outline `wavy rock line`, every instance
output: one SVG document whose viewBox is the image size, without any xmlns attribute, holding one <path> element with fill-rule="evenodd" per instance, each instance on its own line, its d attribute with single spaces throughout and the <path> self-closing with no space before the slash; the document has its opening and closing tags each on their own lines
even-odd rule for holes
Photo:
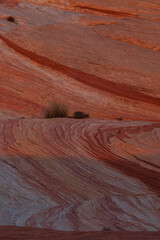
<svg viewBox="0 0 160 240">
<path fill-rule="evenodd" d="M 80 5 L 75 5 L 75 7 L 86 10 L 90 10 L 96 12 L 103 13 L 116 16 L 117 17 L 130 17 L 134 18 L 138 16 L 138 14 L 135 14 L 123 12 L 113 10 L 105 9 L 101 9 L 93 7 L 82 6 Z"/>
<path fill-rule="evenodd" d="M 160 206 L 158 185 L 160 176 L 158 159 L 160 154 L 159 146 L 160 138 L 160 124 L 147 123 L 143 122 L 126 122 L 98 120 L 93 119 L 83 120 L 62 119 L 40 120 L 28 120 L 0 121 L 0 181 L 2 184 L 0 205 L 4 207 L 0 210 L 1 216 L 5 215 L 5 225 L 44 227 L 60 230 L 77 231 L 101 230 L 105 227 L 115 230 L 130 230 L 128 231 L 151 230 L 156 231 L 160 229 L 160 216 L 158 210 Z M 0 224 L 4 222 L 4 218 L 0 216 Z M 150 166 L 150 162 L 155 165 Z M 146 133 L 148 137 L 146 140 Z M 132 153 L 134 150 L 134 157 Z"/>
<path fill-rule="evenodd" d="M 45 57 L 39 55 L 23 48 L 17 45 L 13 42 L 1 35 L 0 34 L 0 39 L 4 41 L 7 45 L 19 53 L 22 54 L 32 60 L 47 67 L 49 67 L 53 70 L 59 71 L 60 72 L 70 77 L 74 78 L 78 81 L 82 82 L 82 83 L 92 87 L 97 88 L 101 90 L 118 96 L 127 98 L 155 105 L 159 107 L 160 105 L 160 99 L 148 95 L 140 92 L 134 87 L 125 84 L 115 83 L 114 83 L 110 81 L 96 76 L 92 74 L 82 72 L 79 70 L 71 68 L 72 67 L 65 66 L 59 63 L 57 63 Z"/>
</svg>

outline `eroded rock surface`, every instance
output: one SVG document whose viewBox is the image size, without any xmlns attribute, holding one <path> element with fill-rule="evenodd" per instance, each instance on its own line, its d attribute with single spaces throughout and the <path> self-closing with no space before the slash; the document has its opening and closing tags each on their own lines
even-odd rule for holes
<svg viewBox="0 0 160 240">
<path fill-rule="evenodd" d="M 90 119 L 86 120 L 63 119 L 59 120 L 40 120 L 15 120 L 1 121 L 0 126 L 1 131 L 0 148 L 0 152 L 1 158 L 0 162 L 1 204 L 1 210 L 0 225 L 10 225 L 49 228 L 58 230 L 79 231 L 103 230 L 105 227 L 111 230 L 148 231 L 156 231 L 160 230 L 160 215 L 159 211 L 160 205 L 159 197 L 160 191 L 159 185 L 160 177 L 160 165 L 159 161 L 160 151 L 159 147 L 160 141 L 160 124 L 156 123 L 138 122 L 128 122 L 110 121 Z"/>
<path fill-rule="evenodd" d="M 0 177 L 0 238 L 33 239 L 64 239 L 107 239 L 112 240 L 125 239 L 159 239 L 160 223 L 160 122 L 160 6 L 158 0 L 127 0 L 107 0 L 0 0 Z M 44 119 L 46 110 L 54 101 L 68 105 L 70 117 L 75 112 L 86 112 L 92 119 Z M 14 17 L 14 22 L 7 21 L 8 16 Z M 17 228 L 12 226 L 23 226 L 28 228 Z M 147 233 L 154 230 L 158 233 Z M 67 231 L 65 233 L 56 230 Z M 130 233 L 125 231 L 134 231 Z"/>
<path fill-rule="evenodd" d="M 1 77 L 0 96 L 1 118 L 5 119 L 10 117 L 13 118 L 22 116 L 29 117 L 44 117 L 44 108 L 48 106 L 49 102 L 56 100 L 60 102 L 64 102 L 69 106 L 71 113 L 75 111 L 84 111 L 87 109 L 91 117 L 110 118 L 122 117 L 126 119 L 153 120 L 151 121 L 160 120 L 160 44 L 160 25 L 159 6 L 158 1 L 118 1 L 91 1 L 87 0 L 65 1 L 40 1 L 27 0 L 23 1 L 9 1 L 8 5 L 2 1 L 0 8 L 0 49 L 1 59 L 0 65 Z M 14 16 L 16 20 L 16 24 L 5 20 L 8 15 Z"/>
<path fill-rule="evenodd" d="M 42 240 L 47 238 L 47 240 L 60 240 L 58 239 L 64 240 L 68 239 L 79 240 L 93 240 L 93 236 L 94 236 L 94 240 L 119 240 L 117 239 L 124 240 L 128 239 L 133 240 L 140 240 L 138 239 L 145 240 L 156 240 L 160 239 L 160 234 L 156 232 L 127 232 L 123 231 L 119 232 L 107 232 L 103 231 L 99 232 L 72 232 L 54 231 L 49 229 L 45 229 L 17 227 L 0 227 L 0 236 L 4 239 L 10 239 L 10 240 L 14 239 L 18 240 L 25 239 L 31 240 L 33 239 L 38 240 Z"/>
</svg>

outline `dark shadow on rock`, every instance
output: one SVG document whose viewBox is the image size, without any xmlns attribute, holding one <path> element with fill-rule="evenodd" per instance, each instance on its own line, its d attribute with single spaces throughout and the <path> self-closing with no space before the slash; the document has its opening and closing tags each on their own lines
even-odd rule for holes
<svg viewBox="0 0 160 240">
<path fill-rule="evenodd" d="M 73 116 L 70 118 L 80 119 L 84 118 L 88 118 L 89 116 L 89 114 L 85 114 L 87 113 L 76 111 L 78 112 L 74 112 Z"/>
</svg>

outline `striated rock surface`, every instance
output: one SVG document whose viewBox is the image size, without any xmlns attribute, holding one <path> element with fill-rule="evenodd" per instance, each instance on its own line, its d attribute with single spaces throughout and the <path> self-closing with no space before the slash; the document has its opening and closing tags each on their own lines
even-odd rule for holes
<svg viewBox="0 0 160 240">
<path fill-rule="evenodd" d="M 0 0 L 0 227 L 0 239 L 91 239 L 100 240 L 105 239 L 114 240 L 159 239 L 160 223 L 160 84 L 160 8 L 159 0 L 113 0 L 13 0 Z M 67 118 L 63 119 L 44 119 L 47 107 L 55 101 L 68 105 L 70 117 L 75 111 L 88 113 L 91 118 L 79 120 Z M 14 17 L 15 21 L 11 22 L 7 20 L 8 15 Z"/>
<path fill-rule="evenodd" d="M 97 232 L 69 232 L 55 231 L 48 229 L 40 229 L 36 228 L 36 229 L 32 228 L 16 227 L 0 227 L 0 236 L 4 239 L 10 239 L 10 240 L 14 239 L 19 240 L 24 239 L 33 240 L 31 239 L 40 240 L 46 239 L 49 240 L 60 240 L 58 239 L 64 240 L 68 239 L 79 240 L 93 240 L 93 233 L 94 235 L 94 240 L 124 240 L 128 239 L 133 240 L 140 240 L 138 239 L 145 240 L 156 240 L 160 239 L 160 234 L 156 232 L 124 232 L 103 232 L 105 231 Z"/>
<path fill-rule="evenodd" d="M 1 118 L 30 117 L 44 117 L 44 110 L 50 102 L 56 100 L 60 102 L 64 102 L 70 107 L 70 112 L 87 110 L 91 117 L 110 118 L 122 117 L 126 119 L 149 120 L 156 121 L 160 119 L 160 39 L 160 9 L 158 0 L 153 2 L 148 0 L 142 1 L 107 1 L 87 0 L 50 1 L 19 0 L 10 2 L 6 5 L 6 1 L 1 1 L 0 10 L 0 70 L 1 74 L 0 99 Z M 14 16 L 16 20 L 15 24 L 5 20 L 8 15 Z"/>
<path fill-rule="evenodd" d="M 47 228 L 70 231 L 100 231 L 106 229 L 114 231 L 122 230 L 135 231 L 156 231 L 160 230 L 160 203 L 159 199 L 160 193 L 159 183 L 160 179 L 160 165 L 159 161 L 160 151 L 159 147 L 160 141 L 160 123 L 134 122 L 126 122 L 99 120 L 94 119 L 82 120 L 61 119 L 41 120 L 32 120 L 9 120 L 0 122 L 0 158 L 1 207 L 0 225 L 10 225 Z"/>
</svg>

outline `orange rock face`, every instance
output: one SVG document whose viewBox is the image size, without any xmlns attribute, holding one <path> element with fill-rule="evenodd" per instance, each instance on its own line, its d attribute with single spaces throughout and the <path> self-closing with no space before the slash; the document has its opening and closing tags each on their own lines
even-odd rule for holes
<svg viewBox="0 0 160 240">
<path fill-rule="evenodd" d="M 109 1 L 103 0 L 10 0 L 6 1 L 0 0 L 0 132 L 0 238 L 32 239 L 44 239 L 44 235 L 49 239 L 105 239 L 125 239 L 158 239 L 160 228 L 160 122 L 160 6 L 158 0 L 129 1 L 121 0 Z M 45 119 L 45 115 L 49 105 L 55 101 L 64 104 L 68 107 L 70 116 L 77 111 L 89 114 L 91 118 L 78 120 L 69 118 L 51 119 Z M 12 16 L 15 21 L 8 21 L 7 16 Z M 27 228 L 17 228 L 12 226 L 22 226 Z"/>
<path fill-rule="evenodd" d="M 51 102 L 55 100 L 66 103 L 69 107 L 71 112 L 78 110 L 82 111 L 87 110 L 91 117 L 112 118 L 122 117 L 126 119 L 149 120 L 158 121 L 160 118 L 160 72 L 159 61 L 160 63 L 159 44 L 160 40 L 159 7 L 158 2 L 140 1 L 118 1 L 85 1 L 80 0 L 74 1 L 32 1 L 27 0 L 25 1 L 10 1 L 9 5 L 2 4 L 0 11 L 1 16 L 0 21 L 1 26 L 0 31 L 1 77 L 0 100 L 1 116 L 5 119 L 10 117 L 44 117 L 43 113 L 45 108 Z M 13 15 L 16 19 L 16 23 L 7 22 L 5 18 L 9 15 Z M 11 2 L 16 4 L 10 7 Z"/>
</svg>

